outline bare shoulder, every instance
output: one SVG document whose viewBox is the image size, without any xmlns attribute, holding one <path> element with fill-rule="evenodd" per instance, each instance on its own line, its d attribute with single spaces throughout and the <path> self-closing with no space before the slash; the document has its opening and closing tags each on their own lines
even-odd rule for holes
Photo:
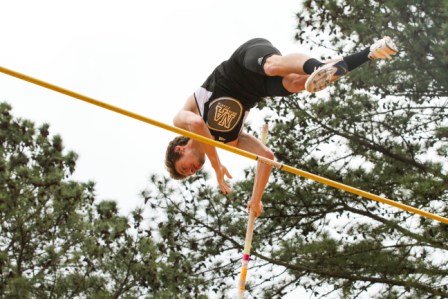
<svg viewBox="0 0 448 299">
<path fill-rule="evenodd" d="M 173 124 L 177 127 L 179 127 L 185 129 L 190 129 L 190 126 L 196 124 L 201 121 L 202 121 L 202 119 L 199 114 L 197 106 L 193 95 L 189 96 L 191 97 L 188 97 L 184 105 L 176 114 L 173 119 Z"/>
<path fill-rule="evenodd" d="M 187 99 L 182 109 L 183 110 L 192 112 L 196 114 L 199 114 L 198 108 L 196 102 L 196 101 L 193 94 L 187 98 Z"/>
</svg>

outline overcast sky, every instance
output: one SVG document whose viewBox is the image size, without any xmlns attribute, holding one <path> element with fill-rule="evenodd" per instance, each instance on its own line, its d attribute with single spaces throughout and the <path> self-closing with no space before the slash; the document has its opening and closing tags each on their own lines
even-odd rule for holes
<svg viewBox="0 0 448 299">
<path fill-rule="evenodd" d="M 47 1 L 0 1 L 0 60 L 2 66 L 57 85 L 171 125 L 173 116 L 181 107 L 186 99 L 202 83 L 217 64 L 226 59 L 240 44 L 253 37 L 266 37 L 284 53 L 307 50 L 294 41 L 295 15 L 300 6 L 299 0 L 282 0 L 280 6 L 277 0 L 179 1 Z M 80 155 L 76 172 L 76 179 L 96 181 L 98 198 L 118 200 L 122 208 L 130 209 L 135 203 L 136 194 L 145 187 L 149 174 L 153 172 L 166 172 L 163 163 L 166 145 L 175 134 L 8 76 L 0 73 L 0 100 L 11 104 L 15 115 L 33 120 L 38 124 L 49 122 L 53 132 L 62 135 L 67 149 L 73 150 Z M 223 153 L 223 162 L 236 178 L 242 173 L 243 165 L 252 166 L 256 162 L 228 153 Z M 253 111 L 248 119 L 254 124 L 270 111 Z"/>
<path fill-rule="evenodd" d="M 296 21 L 295 16 L 300 9 L 300 0 L 228 0 L 224 1 L 202 0 L 143 1 L 87 0 L 68 1 L 54 0 L 0 1 L 0 65 L 168 124 L 187 98 L 202 83 L 217 64 L 226 59 L 240 44 L 253 37 L 265 37 L 284 53 L 307 51 L 307 45 L 301 45 L 294 41 Z M 76 168 L 75 179 L 82 181 L 95 180 L 98 199 L 112 199 L 118 201 L 124 214 L 141 203 L 138 193 L 146 187 L 149 175 L 154 172 L 166 174 L 163 163 L 166 144 L 176 135 L 172 133 L 8 76 L 0 73 L 0 100 L 12 104 L 14 116 L 30 119 L 39 125 L 47 121 L 51 126 L 51 133 L 61 135 L 65 143 L 65 147 L 78 153 L 80 157 Z M 223 162 L 237 179 L 245 167 L 255 165 L 253 161 L 220 150 Z M 269 110 L 250 114 L 249 121 L 256 124 Z M 207 162 L 206 169 L 211 169 Z"/>
</svg>

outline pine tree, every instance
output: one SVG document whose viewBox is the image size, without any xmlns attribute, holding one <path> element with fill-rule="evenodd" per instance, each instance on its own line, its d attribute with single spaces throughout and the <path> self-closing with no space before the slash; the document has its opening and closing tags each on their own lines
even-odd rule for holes
<svg viewBox="0 0 448 299">
<path fill-rule="evenodd" d="M 149 228 L 145 220 L 146 215 L 144 208 L 137 208 L 127 217 L 120 215 L 115 201 L 96 201 L 93 182 L 82 183 L 70 179 L 75 170 L 77 154 L 71 151 L 65 152 L 61 136 L 51 136 L 48 123 L 36 128 L 32 121 L 12 117 L 10 105 L 0 102 L 0 217 L 1 221 L 0 240 L 0 298 L 144 298 L 204 298 L 206 283 L 191 274 L 191 262 L 186 254 L 178 252 L 167 252 L 153 229 Z"/>
</svg>

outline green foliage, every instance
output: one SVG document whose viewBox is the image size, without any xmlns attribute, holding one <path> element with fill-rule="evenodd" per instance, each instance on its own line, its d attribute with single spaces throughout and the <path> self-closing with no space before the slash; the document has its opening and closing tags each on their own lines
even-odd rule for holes
<svg viewBox="0 0 448 299">
<path fill-rule="evenodd" d="M 298 17 L 297 39 L 314 47 L 327 47 L 330 55 L 353 53 L 385 35 L 392 36 L 401 51 L 392 61 L 373 61 L 357 69 L 330 88 L 330 95 L 305 93 L 280 100 L 272 99 L 267 104 L 279 116 L 271 119 L 269 144 L 280 162 L 445 217 L 448 213 L 447 141 L 448 51 L 447 1 L 306 1 Z M 299 285 L 317 297 L 357 298 L 360 294 L 383 298 L 448 298 L 448 226 L 438 222 L 280 171 L 274 171 L 264 196 L 265 212 L 257 221 L 252 250 L 254 259 L 250 263 L 248 291 L 256 298 L 278 298 Z M 225 298 L 238 276 L 246 222 L 245 203 L 250 197 L 254 171 L 247 170 L 247 179 L 236 184 L 232 195 L 225 197 L 209 186 L 206 180 L 186 181 L 179 187 L 165 179 L 153 178 L 150 189 L 155 190 L 154 198 L 149 200 L 167 213 L 162 226 L 178 223 L 189 229 L 178 229 L 169 244 L 170 250 L 195 254 L 204 260 L 193 267 L 193 272 L 216 284 L 216 294 Z"/>
<path fill-rule="evenodd" d="M 143 209 L 135 209 L 129 217 L 119 216 L 116 201 L 95 202 L 93 182 L 82 183 L 69 180 L 75 169 L 77 155 L 73 152 L 65 152 L 61 136 L 51 136 L 47 123 L 36 129 L 33 123 L 27 120 L 16 119 L 10 114 L 11 106 L 0 102 L 0 217 L 1 221 L 0 242 L 0 298 L 174 298 L 205 298 L 204 283 L 191 274 L 191 261 L 177 251 L 168 253 L 163 250 L 163 244 L 152 239 L 152 232 L 148 227 Z"/>
</svg>

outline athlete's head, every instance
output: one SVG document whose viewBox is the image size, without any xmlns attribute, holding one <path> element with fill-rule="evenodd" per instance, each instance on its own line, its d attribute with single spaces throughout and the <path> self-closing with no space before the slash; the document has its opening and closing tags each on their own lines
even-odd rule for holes
<svg viewBox="0 0 448 299">
<path fill-rule="evenodd" d="M 167 148 L 165 160 L 165 165 L 170 174 L 173 179 L 181 180 L 187 177 L 192 175 L 202 167 L 205 162 L 205 154 L 196 149 L 192 146 L 190 138 L 182 136 L 178 136 L 173 139 L 169 144 Z"/>
</svg>

